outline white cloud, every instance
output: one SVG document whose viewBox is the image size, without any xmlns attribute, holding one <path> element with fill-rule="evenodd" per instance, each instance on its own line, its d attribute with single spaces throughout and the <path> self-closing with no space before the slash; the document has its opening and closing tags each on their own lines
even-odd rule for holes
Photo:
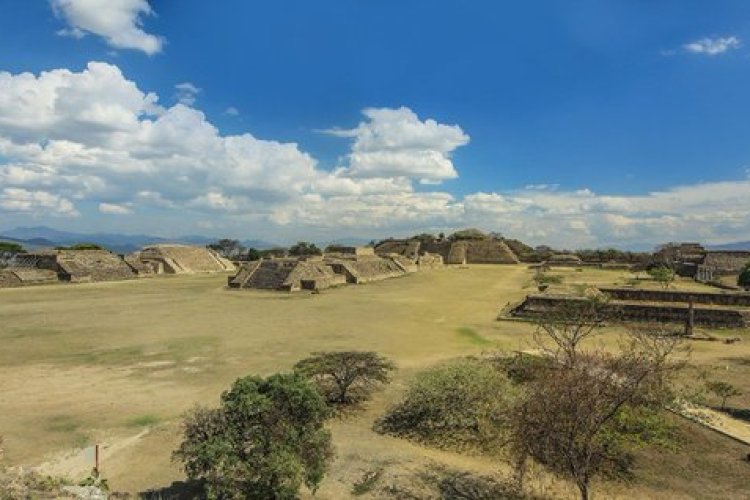
<svg viewBox="0 0 750 500">
<path fill-rule="evenodd" d="M 91 33 L 103 37 L 109 45 L 117 48 L 139 50 L 151 55 L 158 53 L 162 50 L 163 42 L 161 38 L 143 31 L 142 26 L 142 17 L 155 14 L 147 0 L 50 0 L 54 12 L 68 24 L 69 28 L 58 31 L 58 34 L 81 38 L 87 33 Z"/>
<path fill-rule="evenodd" d="M 105 203 L 103 202 L 98 205 L 98 211 L 105 214 L 122 215 L 127 215 L 132 214 L 132 210 L 128 204 L 121 204 Z"/>
<path fill-rule="evenodd" d="M 0 193 L 0 209 L 9 212 L 16 212 L 29 213 L 37 215 L 66 216 L 77 216 L 80 215 L 71 201 L 54 194 L 44 191 L 37 190 L 33 191 L 17 188 L 4 188 Z"/>
<path fill-rule="evenodd" d="M 238 109 L 232 106 L 229 106 L 223 113 L 224 115 L 231 116 L 239 116 L 239 114 L 240 114 Z"/>
<path fill-rule="evenodd" d="M 423 121 L 411 110 L 405 107 L 396 109 L 380 108 L 370 108 L 363 111 L 367 119 L 356 128 L 351 130 L 331 129 L 326 132 L 332 135 L 354 139 L 348 167 L 342 175 L 358 178 L 378 178 L 401 177 L 418 179 L 424 183 L 438 183 L 442 180 L 456 178 L 457 174 L 450 156 L 453 151 L 469 142 L 469 137 L 456 125 L 442 125 L 431 119 Z"/>
<path fill-rule="evenodd" d="M 357 235 L 374 237 L 475 226 L 498 231 L 531 243 L 546 243 L 573 248 L 609 244 L 632 245 L 682 239 L 716 241 L 750 239 L 750 177 L 734 181 L 687 185 L 639 195 L 600 194 L 587 189 L 565 190 L 553 183 L 535 184 L 516 191 L 491 189 L 458 197 L 433 186 L 415 186 L 418 181 L 438 182 L 458 175 L 450 154 L 470 139 L 457 125 L 443 125 L 432 119 L 421 119 L 409 109 L 366 109 L 366 120 L 353 130 L 336 129 L 330 133 L 354 139 L 347 163 L 332 170 L 321 169 L 316 160 L 294 144 L 258 138 L 249 133 L 223 136 L 201 111 L 183 103 L 164 108 L 154 93 L 144 92 L 111 64 L 91 62 L 83 71 L 55 70 L 36 75 L 0 73 L 0 212 L 5 220 L 21 220 L 25 217 L 77 216 L 79 207 L 98 207 L 99 212 L 116 215 L 142 231 L 195 231 L 197 222 L 211 220 L 214 232 L 229 230 L 238 237 L 255 232 L 270 238 L 283 233 L 293 237 Z M 158 212 L 158 217 L 142 214 Z"/>
<path fill-rule="evenodd" d="M 741 40 L 735 36 L 729 36 L 727 37 L 706 37 L 686 44 L 682 47 L 688 52 L 696 54 L 702 54 L 710 56 L 718 55 L 726 52 L 730 50 L 735 50 L 741 47 Z"/>
<path fill-rule="evenodd" d="M 179 102 L 187 106 L 193 106 L 199 93 L 202 92 L 202 89 L 189 82 L 183 82 L 175 85 L 176 93 L 176 97 Z"/>
</svg>

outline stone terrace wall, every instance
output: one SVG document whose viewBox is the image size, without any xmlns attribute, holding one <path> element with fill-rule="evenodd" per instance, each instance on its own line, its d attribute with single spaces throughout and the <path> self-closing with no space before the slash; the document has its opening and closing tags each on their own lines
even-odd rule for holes
<svg viewBox="0 0 750 500">
<path fill-rule="evenodd" d="M 417 262 L 419 269 L 433 269 L 442 267 L 444 265 L 442 256 L 437 254 L 424 253 L 424 254 L 419 256 Z"/>
<path fill-rule="evenodd" d="M 235 271 L 234 265 L 211 250 L 204 247 L 196 247 L 184 245 L 157 245 L 144 248 L 141 252 L 140 259 L 146 262 L 150 260 L 161 261 L 164 265 L 165 272 L 176 274 L 189 273 L 218 272 Z"/>
<path fill-rule="evenodd" d="M 120 280 L 134 278 L 136 273 L 117 255 L 105 250 L 60 250 L 57 256 L 58 274 L 62 280 L 73 282 L 87 282 Z"/>
<path fill-rule="evenodd" d="M 697 304 L 706 304 L 728 306 L 750 307 L 750 293 L 718 293 L 692 292 L 665 290 L 650 290 L 619 288 L 600 288 L 599 290 L 616 300 L 659 302 L 679 302 L 688 303 L 691 301 Z"/>
<path fill-rule="evenodd" d="M 638 322 L 662 322 L 685 323 L 688 316 L 688 306 L 681 306 L 657 304 L 644 304 L 614 303 L 609 305 L 612 313 L 616 313 L 622 320 Z M 694 321 L 696 325 L 708 327 L 728 328 L 740 328 L 750 326 L 750 314 L 744 311 L 733 309 L 694 307 Z M 510 312 L 511 316 L 531 318 L 537 318 L 552 310 L 567 301 L 584 300 L 578 298 L 542 295 L 529 295 L 522 304 L 516 307 Z"/>
<path fill-rule="evenodd" d="M 418 240 L 387 240 L 378 244 L 374 249 L 375 253 L 378 255 L 384 256 L 392 254 L 398 254 L 413 259 L 417 259 L 420 254 L 422 243 Z"/>
<path fill-rule="evenodd" d="M 311 290 L 321 290 L 346 283 L 346 276 L 334 273 L 333 269 L 322 261 L 313 260 L 307 261 L 300 261 L 289 274 L 282 285 L 282 289 L 292 291 L 304 289 Z"/>
<path fill-rule="evenodd" d="M 334 258 L 326 258 L 326 262 L 330 264 L 335 272 L 347 275 L 347 282 L 358 283 L 363 283 L 387 279 L 404 275 L 405 273 L 393 259 L 374 257 L 372 258 L 342 259 Z"/>
<path fill-rule="evenodd" d="M 23 286 L 23 284 L 16 274 L 8 270 L 2 269 L 4 270 L 0 270 L 0 288 L 5 288 L 18 287 Z"/>
<path fill-rule="evenodd" d="M 708 251 L 702 265 L 713 268 L 713 272 L 718 275 L 735 275 L 739 274 L 742 268 L 750 262 L 750 251 Z"/>
<path fill-rule="evenodd" d="M 507 245 L 504 241 L 494 239 L 486 240 L 474 240 L 466 242 L 468 245 L 466 255 L 467 263 L 474 264 L 488 263 L 495 264 L 515 264 L 520 262 L 518 258 Z"/>
</svg>

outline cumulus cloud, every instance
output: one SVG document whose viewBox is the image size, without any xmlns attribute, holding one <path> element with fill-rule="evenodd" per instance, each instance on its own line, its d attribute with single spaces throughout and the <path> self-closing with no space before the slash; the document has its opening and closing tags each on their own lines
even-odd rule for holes
<svg viewBox="0 0 750 500">
<path fill-rule="evenodd" d="M 741 41 L 737 36 L 729 36 L 725 37 L 705 37 L 695 41 L 686 44 L 682 47 L 689 53 L 700 54 L 711 56 L 719 55 L 728 51 L 738 49 L 742 46 Z"/>
<path fill-rule="evenodd" d="M 324 169 L 296 144 L 257 137 L 251 134 L 222 135 L 200 110 L 183 101 L 166 108 L 154 93 L 143 91 L 112 64 L 93 62 L 79 72 L 61 69 L 35 74 L 0 74 L 0 212 L 14 217 L 79 216 L 79 207 L 97 207 L 100 213 L 117 215 L 138 225 L 167 220 L 180 222 L 185 232 L 197 229 L 197 221 L 210 220 L 216 232 L 232 225 L 237 236 L 258 230 L 270 238 L 282 232 L 298 238 L 314 233 L 333 237 L 345 234 L 375 237 L 478 226 L 533 243 L 546 243 L 573 248 L 606 244 L 633 245 L 679 239 L 718 241 L 750 239 L 750 177 L 735 181 L 687 185 L 639 195 L 601 194 L 588 189 L 566 190 L 553 183 L 529 185 L 519 190 L 492 189 L 459 197 L 433 186 L 417 186 L 418 182 L 440 182 L 458 175 L 451 154 L 470 140 L 460 127 L 422 118 L 408 108 L 365 110 L 365 120 L 353 129 L 335 129 L 328 132 L 352 140 L 350 152 L 336 169 Z M 158 211 L 159 217 L 145 218 L 140 213 Z"/>
<path fill-rule="evenodd" d="M 71 201 L 49 192 L 37 190 L 33 191 L 19 188 L 4 188 L 0 193 L 0 209 L 10 212 L 16 212 L 29 213 L 37 215 L 66 216 L 78 216 L 79 214 Z"/>
<path fill-rule="evenodd" d="M 232 106 L 231 106 L 227 108 L 226 108 L 223 114 L 229 116 L 239 116 L 239 114 L 240 114 L 238 109 Z"/>
<path fill-rule="evenodd" d="M 357 178 L 377 178 L 402 177 L 418 179 L 424 183 L 438 183 L 458 176 L 450 156 L 453 151 L 469 142 L 469 136 L 457 125 L 442 125 L 431 119 L 423 121 L 409 108 L 402 107 L 397 109 L 379 108 L 368 108 L 363 113 L 368 120 L 361 122 L 354 130 L 332 129 L 325 131 L 332 135 L 354 139 L 348 166 L 341 174 Z"/>
<path fill-rule="evenodd" d="M 159 37 L 145 32 L 142 28 L 142 17 L 155 14 L 147 0 L 50 0 L 55 13 L 67 23 L 68 28 L 58 31 L 58 34 L 80 38 L 89 33 L 103 37 L 110 46 L 122 49 L 133 49 L 142 51 L 149 55 L 156 54 L 162 50 L 163 40 Z"/>
</svg>

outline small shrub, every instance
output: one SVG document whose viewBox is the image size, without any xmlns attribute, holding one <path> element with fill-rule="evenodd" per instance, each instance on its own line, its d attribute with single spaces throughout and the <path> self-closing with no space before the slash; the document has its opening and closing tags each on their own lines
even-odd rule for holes
<svg viewBox="0 0 750 500">
<path fill-rule="evenodd" d="M 377 468 L 377 469 L 368 471 L 363 474 L 362 478 L 355 482 L 351 491 L 354 496 L 359 496 L 370 492 L 375 486 L 382 476 L 383 472 L 383 468 Z"/>
<path fill-rule="evenodd" d="M 419 373 L 410 384 L 402 401 L 390 408 L 386 414 L 375 423 L 375 431 L 381 432 L 448 449 L 465 450 L 475 449 L 485 452 L 494 452 L 501 448 L 510 407 L 515 395 L 515 390 L 509 380 L 488 362 L 470 358 L 465 358 L 447 362 Z"/>
<path fill-rule="evenodd" d="M 706 388 L 712 393 L 722 400 L 720 408 L 723 410 L 726 409 L 726 404 L 727 400 L 733 397 L 740 396 L 742 393 L 733 385 L 729 383 L 721 381 L 710 381 L 706 383 Z"/>
<path fill-rule="evenodd" d="M 559 275 L 541 274 L 535 277 L 535 281 L 539 284 L 561 284 L 564 280 L 563 276 Z"/>
<path fill-rule="evenodd" d="M 738 286 L 744 287 L 746 288 L 750 288 L 750 263 L 748 263 L 743 269 L 738 277 Z"/>
</svg>

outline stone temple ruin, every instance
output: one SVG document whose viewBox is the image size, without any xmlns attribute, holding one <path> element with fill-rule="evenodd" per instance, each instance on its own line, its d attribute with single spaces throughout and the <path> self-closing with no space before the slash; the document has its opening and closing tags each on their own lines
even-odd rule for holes
<svg viewBox="0 0 750 500">
<path fill-rule="evenodd" d="M 172 244 L 146 246 L 140 252 L 136 252 L 125 257 L 125 261 L 141 274 L 185 274 L 235 271 L 236 269 L 233 263 L 209 248 Z"/>
<path fill-rule="evenodd" d="M 36 279 L 29 279 L 28 284 L 37 284 L 39 276 L 43 275 L 47 277 L 43 282 L 61 281 L 75 283 L 122 280 L 136 278 L 137 274 L 132 268 L 125 263 L 121 257 L 106 250 L 69 250 L 59 249 L 27 254 L 23 254 L 22 258 L 6 271 L 14 273 L 19 276 L 34 276 Z"/>
<path fill-rule="evenodd" d="M 519 259 L 503 239 L 489 236 L 477 230 L 465 230 L 455 233 L 448 238 L 438 239 L 391 239 L 382 241 L 375 246 L 375 254 L 382 255 L 398 254 L 414 259 L 424 255 L 431 254 L 441 256 L 445 264 L 519 264 Z"/>
<path fill-rule="evenodd" d="M 83 250 L 58 249 L 18 255 L 7 269 L 0 270 L 0 288 L 23 286 L 59 282 L 80 283 L 124 280 L 152 276 L 158 274 L 178 274 L 235 271 L 235 267 L 231 262 L 207 248 L 178 245 L 159 245 L 145 248 L 141 251 L 123 257 L 106 250 L 87 249 Z"/>
<path fill-rule="evenodd" d="M 722 281 L 722 278 L 738 276 L 744 266 L 750 262 L 750 251 L 742 250 L 707 250 L 701 245 L 697 243 L 671 243 L 661 246 L 654 255 L 655 262 L 670 265 L 680 276 L 690 277 L 703 282 L 715 282 Z"/>
<path fill-rule="evenodd" d="M 312 290 L 321 290 L 344 284 L 357 284 L 397 277 L 423 269 L 431 269 L 442 265 L 442 259 L 438 256 L 421 257 L 414 259 L 398 254 L 384 256 L 376 255 L 372 248 L 360 247 L 329 247 L 323 256 L 313 256 L 263 259 L 244 264 L 236 275 L 228 279 L 228 287 L 233 288 L 248 288 L 287 291 Z"/>
</svg>

